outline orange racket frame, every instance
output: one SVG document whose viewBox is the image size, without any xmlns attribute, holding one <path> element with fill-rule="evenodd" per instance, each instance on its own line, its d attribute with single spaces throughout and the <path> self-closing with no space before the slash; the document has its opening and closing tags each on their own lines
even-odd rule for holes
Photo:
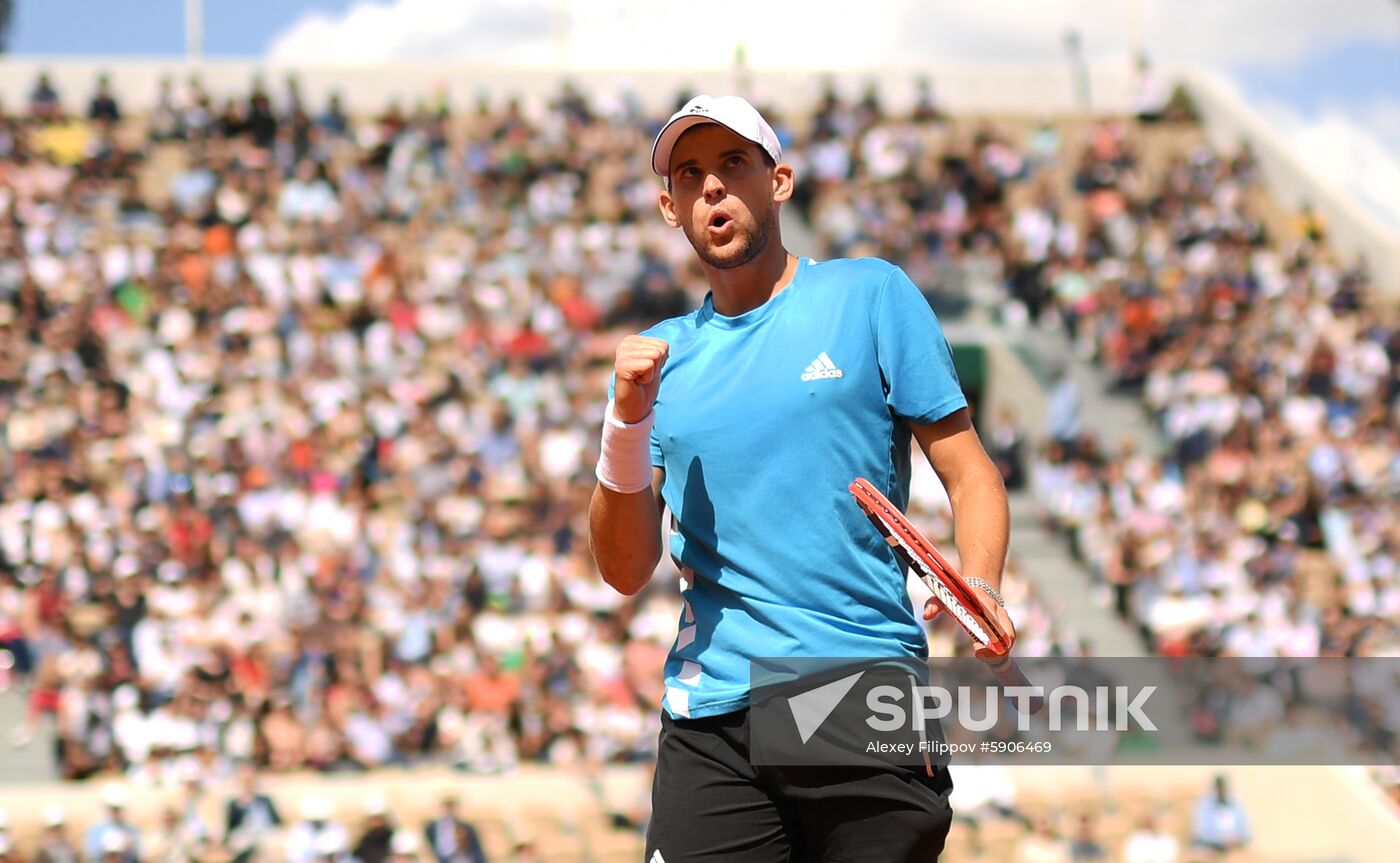
<svg viewBox="0 0 1400 863">
<path fill-rule="evenodd" d="M 849 492 L 892 549 L 921 579 L 932 592 L 935 600 L 979 646 L 994 646 L 1002 649 L 1000 657 L 987 663 L 990 670 L 1004 686 L 1032 686 L 1010 654 L 1012 634 L 1004 630 L 996 619 L 986 614 L 975 591 L 944 558 L 933 543 L 914 527 L 898 508 L 866 479 L 858 477 L 849 485 Z M 1038 712 L 1041 699 L 1031 699 L 1032 712 Z"/>
</svg>

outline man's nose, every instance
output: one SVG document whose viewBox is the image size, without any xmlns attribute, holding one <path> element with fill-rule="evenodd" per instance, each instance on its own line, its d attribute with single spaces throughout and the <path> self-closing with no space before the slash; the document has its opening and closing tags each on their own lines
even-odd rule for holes
<svg viewBox="0 0 1400 863">
<path fill-rule="evenodd" d="M 716 173 L 709 173 L 706 177 L 704 188 L 704 195 L 707 201 L 712 203 L 724 197 L 725 191 L 724 185 Z"/>
</svg>

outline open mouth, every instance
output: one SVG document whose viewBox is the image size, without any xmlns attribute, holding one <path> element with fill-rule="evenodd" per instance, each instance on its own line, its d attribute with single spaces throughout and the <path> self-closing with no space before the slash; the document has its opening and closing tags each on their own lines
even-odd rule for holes
<svg viewBox="0 0 1400 863">
<path fill-rule="evenodd" d="M 710 218 L 709 227 L 712 229 L 722 229 L 733 220 L 724 213 L 716 213 Z"/>
</svg>

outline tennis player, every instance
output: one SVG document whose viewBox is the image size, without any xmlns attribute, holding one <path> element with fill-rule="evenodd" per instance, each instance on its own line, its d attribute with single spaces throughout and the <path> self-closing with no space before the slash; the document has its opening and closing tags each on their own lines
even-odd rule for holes
<svg viewBox="0 0 1400 863">
<path fill-rule="evenodd" d="M 605 581 L 626 596 L 645 587 L 660 559 L 662 506 L 671 511 L 670 552 L 683 576 L 680 632 L 668 658 L 646 862 L 934 861 L 951 823 L 949 771 L 908 768 L 754 768 L 748 761 L 749 660 L 753 657 L 923 657 L 927 641 L 907 593 L 903 569 L 846 492 L 853 477 L 867 476 L 902 509 L 907 503 L 913 441 L 938 474 L 950 496 L 962 573 L 979 590 L 985 609 L 1014 634 L 998 593 L 1008 540 L 1008 505 L 1002 480 L 975 433 L 944 335 L 925 299 L 900 268 L 875 258 L 818 262 L 787 253 L 780 234 L 779 209 L 793 194 L 794 175 L 768 122 L 743 98 L 701 95 L 674 114 L 653 143 L 652 168 L 666 182 L 658 202 L 664 222 L 683 231 L 702 264 L 710 289 L 700 309 L 625 338 L 618 347 L 590 521 L 590 544 Z"/>
</svg>

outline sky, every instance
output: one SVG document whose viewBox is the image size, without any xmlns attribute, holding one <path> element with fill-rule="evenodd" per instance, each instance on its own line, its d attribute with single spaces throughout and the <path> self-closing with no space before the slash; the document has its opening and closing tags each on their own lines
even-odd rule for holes
<svg viewBox="0 0 1400 863">
<path fill-rule="evenodd" d="M 1191 62 L 1225 74 L 1256 107 L 1294 139 L 1306 156 L 1332 172 L 1359 158 L 1384 160 L 1395 172 L 1389 183 L 1369 183 L 1370 205 L 1400 227 L 1400 0 L 862 0 L 759 0 L 733 5 L 706 0 L 204 0 L 204 52 L 211 57 L 252 57 L 352 65 L 404 60 L 547 65 L 563 62 L 572 68 L 723 67 L 741 42 L 753 68 L 819 67 L 825 69 L 887 67 L 928 61 L 1054 61 L 1062 57 L 1064 32 L 1078 29 L 1089 60 L 1125 59 L 1140 44 L 1162 65 Z M 8 50 L 21 55 L 180 56 L 184 49 L 184 0 L 17 0 Z"/>
</svg>

